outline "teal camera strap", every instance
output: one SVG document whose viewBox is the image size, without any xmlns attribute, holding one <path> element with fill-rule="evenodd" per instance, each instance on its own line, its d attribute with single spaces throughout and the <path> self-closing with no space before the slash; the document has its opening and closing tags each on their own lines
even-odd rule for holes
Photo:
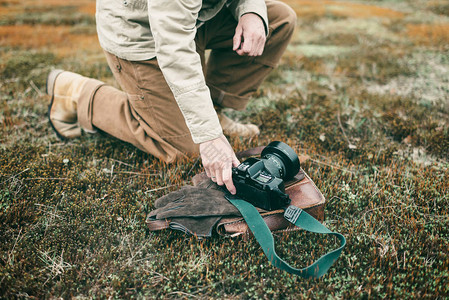
<svg viewBox="0 0 449 300">
<path fill-rule="evenodd" d="M 311 265 L 302 269 L 298 269 L 291 266 L 283 260 L 276 254 L 273 235 L 258 211 L 252 204 L 246 201 L 229 194 L 224 197 L 229 201 L 239 210 L 257 241 L 262 248 L 264 253 L 272 265 L 289 273 L 297 275 L 304 278 L 317 278 L 325 274 L 332 265 L 339 257 L 346 244 L 346 239 L 342 234 L 330 231 L 329 229 L 303 210 L 295 206 L 291 205 L 284 211 L 284 218 L 296 226 L 313 233 L 327 234 L 336 236 L 340 243 L 340 247 L 322 256 Z"/>
</svg>

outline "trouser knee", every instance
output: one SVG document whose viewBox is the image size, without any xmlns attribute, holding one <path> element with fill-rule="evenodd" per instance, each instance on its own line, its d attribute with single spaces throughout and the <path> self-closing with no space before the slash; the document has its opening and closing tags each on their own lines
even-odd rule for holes
<svg viewBox="0 0 449 300">
<path fill-rule="evenodd" d="M 199 145 L 194 143 L 190 136 L 186 137 L 169 138 L 152 145 L 146 149 L 144 145 L 142 150 L 150 154 L 154 155 L 165 162 L 170 163 L 174 163 L 181 160 L 198 157 L 199 155 Z"/>
<path fill-rule="evenodd" d="M 292 8 L 286 4 L 282 2 L 278 1 L 273 1 L 275 2 L 267 3 L 268 7 L 268 16 L 271 25 L 272 23 L 274 27 L 271 27 L 270 30 L 272 30 L 272 34 L 281 36 L 283 38 L 290 38 L 296 26 L 297 18 L 296 12 Z"/>
</svg>

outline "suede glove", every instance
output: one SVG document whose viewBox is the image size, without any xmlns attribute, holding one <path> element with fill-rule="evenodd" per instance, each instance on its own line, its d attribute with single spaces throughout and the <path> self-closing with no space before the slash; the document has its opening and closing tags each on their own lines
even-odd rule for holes
<svg viewBox="0 0 449 300">
<path fill-rule="evenodd" d="M 172 192 L 160 198 L 155 201 L 155 210 L 150 212 L 148 218 L 151 220 L 163 220 L 168 219 L 170 223 L 170 228 L 183 231 L 201 237 L 210 237 L 212 233 L 212 229 L 223 216 L 241 216 L 238 210 L 229 202 L 224 197 L 225 191 L 210 180 L 206 180 L 195 186 L 183 186 L 180 190 Z"/>
</svg>

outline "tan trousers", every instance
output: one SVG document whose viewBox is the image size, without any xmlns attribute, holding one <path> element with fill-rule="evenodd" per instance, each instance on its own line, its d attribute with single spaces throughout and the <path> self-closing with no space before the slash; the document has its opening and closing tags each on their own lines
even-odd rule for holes
<svg viewBox="0 0 449 300">
<path fill-rule="evenodd" d="M 87 131 L 101 130 L 119 139 L 130 143 L 143 151 L 151 154 L 167 162 L 172 162 L 179 158 L 198 154 L 198 145 L 194 144 L 181 112 L 163 76 L 156 59 L 141 61 L 129 61 L 119 58 L 112 54 L 105 52 L 107 60 L 115 78 L 121 87 L 123 92 L 94 79 L 88 81 L 78 102 L 78 118 L 81 126 Z M 263 80 L 276 65 L 286 48 L 295 27 L 296 15 L 292 9 L 282 2 L 271 0 L 267 0 L 269 32 L 263 54 L 257 58 L 240 56 L 232 50 L 232 41 L 237 23 L 229 11 L 224 9 L 212 19 L 199 28 L 195 39 L 197 50 L 201 58 L 206 79 L 214 103 L 218 106 L 240 110 L 245 108 L 250 96 L 259 86 Z M 209 59 L 206 64 L 204 51 L 211 48 Z"/>
</svg>

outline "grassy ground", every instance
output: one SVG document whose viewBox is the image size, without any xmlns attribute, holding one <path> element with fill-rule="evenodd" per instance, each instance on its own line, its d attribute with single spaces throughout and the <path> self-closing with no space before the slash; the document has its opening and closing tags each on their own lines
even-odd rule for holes
<svg viewBox="0 0 449 300">
<path fill-rule="evenodd" d="M 287 0 L 298 13 L 298 29 L 279 67 L 267 79 L 245 112 L 228 112 L 232 117 L 260 124 L 261 137 L 249 141 L 234 139 L 235 151 L 281 139 L 295 147 L 298 153 L 311 157 L 303 165 L 327 199 L 326 226 L 347 236 L 348 244 L 341 257 L 326 275 L 318 280 L 304 280 L 270 267 L 256 242 L 216 237 L 201 241 L 176 232 L 150 233 L 143 222 L 156 198 L 189 182 L 190 175 L 202 170 L 193 160 L 173 165 L 166 165 L 126 144 L 105 136 L 89 135 L 64 143 L 58 140 L 47 122 L 46 111 L 49 99 L 44 93 L 45 75 L 54 67 L 67 69 L 115 84 L 96 39 L 93 0 L 73 1 L 2 0 L 0 7 L 0 298 L 100 297 L 213 298 L 445 298 L 449 297 L 449 198 L 449 1 L 325 1 Z M 334 241 L 301 232 L 277 237 L 278 250 L 287 261 L 301 267 L 335 245 Z"/>
</svg>

